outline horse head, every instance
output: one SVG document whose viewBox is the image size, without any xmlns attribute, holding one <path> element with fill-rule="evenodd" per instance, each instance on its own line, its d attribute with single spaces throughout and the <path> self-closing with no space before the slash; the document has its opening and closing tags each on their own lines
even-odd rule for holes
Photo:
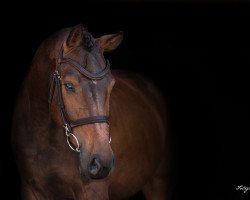
<svg viewBox="0 0 250 200">
<path fill-rule="evenodd" d="M 103 52 L 114 50 L 120 43 L 123 37 L 122 32 L 115 34 L 105 35 L 95 39 L 82 25 L 77 25 L 71 29 L 67 37 L 63 42 L 58 56 L 57 61 L 50 88 L 50 98 L 49 96 L 51 118 L 59 128 L 64 129 L 69 147 L 79 155 L 79 166 L 81 173 L 87 177 L 94 179 L 99 179 L 107 177 L 114 165 L 114 156 L 110 144 L 111 138 L 108 119 L 109 115 L 109 98 L 115 81 L 109 69 L 109 64 L 103 56 Z"/>
</svg>

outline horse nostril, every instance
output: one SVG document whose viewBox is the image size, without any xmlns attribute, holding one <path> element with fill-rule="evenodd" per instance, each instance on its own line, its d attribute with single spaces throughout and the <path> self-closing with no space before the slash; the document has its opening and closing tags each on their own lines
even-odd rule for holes
<svg viewBox="0 0 250 200">
<path fill-rule="evenodd" d="M 89 169 L 89 173 L 93 176 L 99 175 L 98 174 L 101 168 L 101 164 L 99 159 L 97 158 L 93 158 L 90 164 Z"/>
<path fill-rule="evenodd" d="M 93 179 L 102 179 L 106 177 L 110 174 L 111 170 L 113 167 L 114 163 L 114 159 L 112 159 L 109 161 L 104 162 L 104 161 L 99 158 L 98 156 L 94 156 L 90 161 L 88 167 L 88 176 Z"/>
</svg>

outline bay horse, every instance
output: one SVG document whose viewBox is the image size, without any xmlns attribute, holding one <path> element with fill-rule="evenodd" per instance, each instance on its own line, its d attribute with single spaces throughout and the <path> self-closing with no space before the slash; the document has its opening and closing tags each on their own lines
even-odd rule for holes
<svg viewBox="0 0 250 200">
<path fill-rule="evenodd" d="M 62 29 L 52 35 L 42 42 L 35 55 L 28 73 L 22 84 L 17 100 L 13 116 L 12 139 L 13 150 L 21 179 L 22 200 L 31 200 L 88 199 L 92 200 L 127 199 L 141 190 L 147 200 L 167 200 L 169 192 L 169 183 L 170 155 L 166 121 L 167 117 L 165 101 L 160 93 L 152 83 L 136 73 L 110 70 L 109 62 L 105 60 L 103 53 L 111 51 L 118 47 L 124 37 L 122 32 L 94 38 L 81 23 L 73 27 Z"/>
</svg>

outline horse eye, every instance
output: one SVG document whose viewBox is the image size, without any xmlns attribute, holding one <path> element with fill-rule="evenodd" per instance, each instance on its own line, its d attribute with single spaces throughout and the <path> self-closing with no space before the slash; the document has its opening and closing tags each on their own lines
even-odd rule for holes
<svg viewBox="0 0 250 200">
<path fill-rule="evenodd" d="M 74 92 L 75 90 L 75 89 L 72 83 L 65 83 L 64 85 L 66 89 L 66 90 Z"/>
</svg>

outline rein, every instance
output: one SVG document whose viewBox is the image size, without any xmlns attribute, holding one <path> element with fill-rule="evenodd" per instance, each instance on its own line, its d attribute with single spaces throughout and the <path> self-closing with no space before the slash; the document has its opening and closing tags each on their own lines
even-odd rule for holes
<svg viewBox="0 0 250 200">
<path fill-rule="evenodd" d="M 53 74 L 53 78 L 51 79 L 49 96 L 48 100 L 49 104 L 51 104 L 55 90 L 56 87 L 57 97 L 57 103 L 60 109 L 61 117 L 64 125 L 63 126 L 65 133 L 68 145 L 73 151 L 80 152 L 80 146 L 79 142 L 77 138 L 74 134 L 72 129 L 78 126 L 96 123 L 105 123 L 109 124 L 109 117 L 104 115 L 96 116 L 92 116 L 85 118 L 78 119 L 74 121 L 70 120 L 65 110 L 65 108 L 62 95 L 62 90 L 61 77 L 60 72 L 62 64 L 66 63 L 72 66 L 84 76 L 89 79 L 93 81 L 99 80 L 103 78 L 109 71 L 110 73 L 110 65 L 108 61 L 104 70 L 97 74 L 93 74 L 88 71 L 76 61 L 70 58 L 64 58 L 63 55 L 63 46 L 62 46 L 59 53 L 59 58 L 58 58 L 55 70 Z M 76 142 L 77 146 L 73 147 L 72 143 L 70 141 L 70 137 L 73 137 Z M 111 141 L 111 136 L 109 141 L 110 143 Z"/>
</svg>

